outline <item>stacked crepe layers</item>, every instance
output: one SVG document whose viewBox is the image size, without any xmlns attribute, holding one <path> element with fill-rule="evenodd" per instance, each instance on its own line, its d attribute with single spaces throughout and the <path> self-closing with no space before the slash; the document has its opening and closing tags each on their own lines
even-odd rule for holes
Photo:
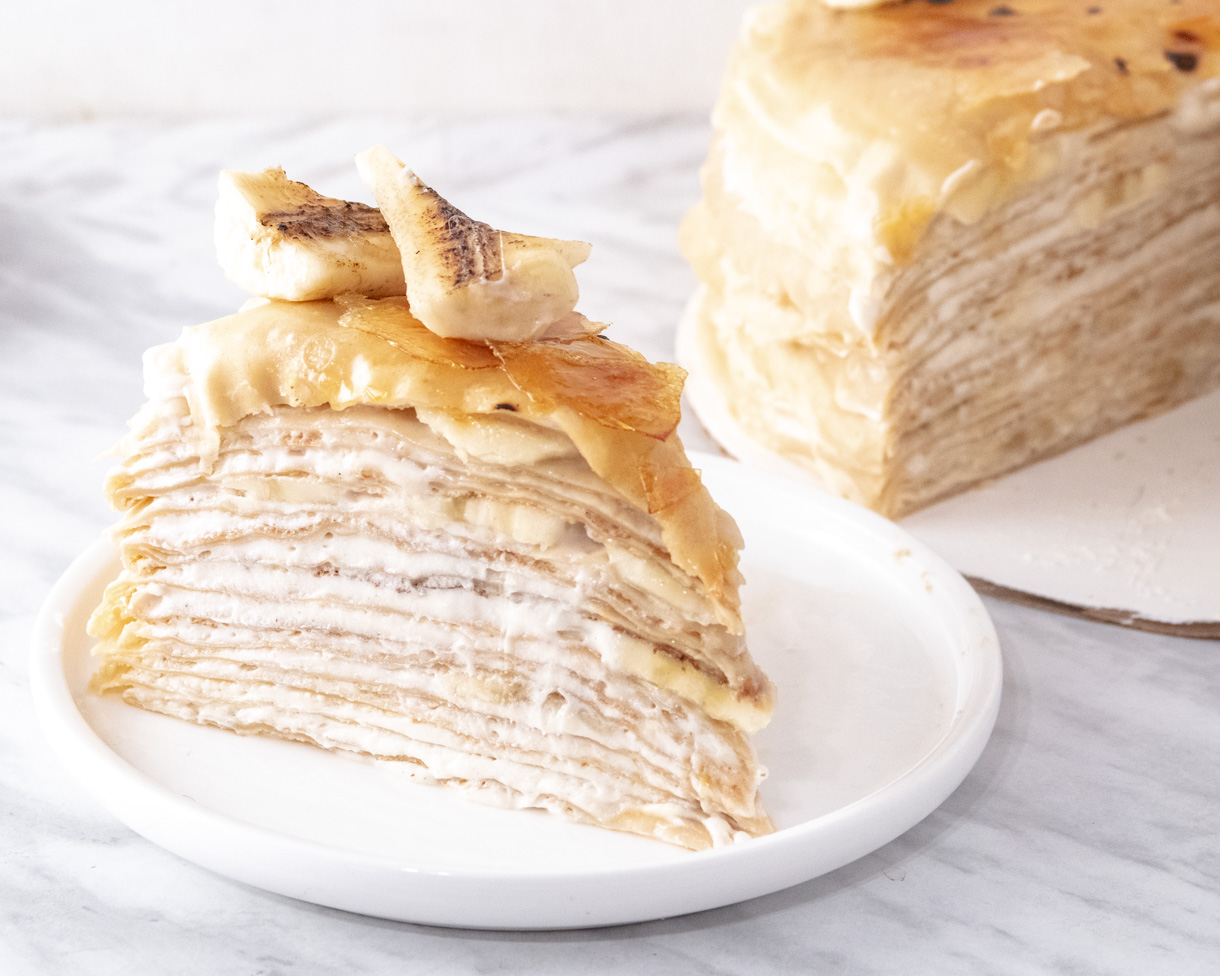
<svg viewBox="0 0 1220 976">
<path fill-rule="evenodd" d="M 802 464 L 829 488 L 894 517 L 1220 386 L 1220 12 L 1208 0 L 1120 0 L 1076 7 L 1043 0 L 902 5 L 865 11 L 831 11 L 809 0 L 761 8 L 749 19 L 716 108 L 714 144 L 703 175 L 704 196 L 683 227 L 683 246 L 704 285 L 695 315 L 700 354 L 735 418 L 755 440 Z"/>
<path fill-rule="evenodd" d="M 388 762 L 420 781 L 457 787 L 468 797 L 504 806 L 546 809 L 572 820 L 650 836 L 697 850 L 771 830 L 757 794 L 764 772 L 747 738 L 770 718 L 773 687 L 747 653 L 740 614 L 737 529 L 706 492 L 675 434 L 682 375 L 595 334 L 596 327 L 565 309 L 531 341 L 445 339 L 426 327 L 407 298 L 346 295 L 302 301 L 269 300 L 195 329 L 145 355 L 147 401 L 119 449 L 124 459 L 108 480 L 107 495 L 124 516 L 115 531 L 124 567 L 90 623 L 102 661 L 94 686 L 144 708 L 237 732 L 273 735 Z M 295 232 L 282 211 L 251 208 L 274 237 L 247 278 L 316 289 L 318 275 L 340 277 L 359 264 L 367 284 L 384 279 L 359 232 L 332 213 Z M 436 299 L 443 321 L 474 329 L 461 310 Z M 536 311 L 523 274 L 509 289 Z M 479 315 L 483 298 L 460 298 Z M 506 267 L 535 267 L 509 256 Z"/>
</svg>

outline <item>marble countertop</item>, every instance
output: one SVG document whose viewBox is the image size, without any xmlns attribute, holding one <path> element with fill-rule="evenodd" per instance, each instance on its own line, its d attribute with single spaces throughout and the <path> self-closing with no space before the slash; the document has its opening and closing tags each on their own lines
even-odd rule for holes
<svg viewBox="0 0 1220 976">
<path fill-rule="evenodd" d="M 216 269 L 210 238 L 216 170 L 277 164 L 329 194 L 362 196 L 350 157 L 375 141 L 391 145 L 458 204 L 497 226 L 594 242 L 593 258 L 581 270 L 583 311 L 614 324 L 610 334 L 656 358 L 672 358 L 673 325 L 694 282 L 674 242 L 677 223 L 693 199 L 709 132 L 701 120 L 615 120 L 566 117 L 461 123 L 399 122 L 0 125 L 0 796 L 0 974 L 182 974 L 545 973 L 725 973 L 1198 974 L 1220 972 L 1220 653 L 1218 644 L 1135 633 L 990 601 L 1005 653 L 1004 700 L 995 733 L 977 768 L 941 808 L 898 840 L 844 869 L 776 895 L 694 916 L 606 930 L 515 934 L 444 930 L 380 921 L 305 905 L 213 876 L 151 845 L 115 821 L 66 777 L 37 730 L 27 685 L 29 638 L 36 609 L 57 576 L 112 518 L 99 494 L 107 450 L 141 401 L 140 352 L 189 325 L 229 312 L 244 298 Z M 682 432 L 689 447 L 712 446 L 690 419 Z"/>
</svg>

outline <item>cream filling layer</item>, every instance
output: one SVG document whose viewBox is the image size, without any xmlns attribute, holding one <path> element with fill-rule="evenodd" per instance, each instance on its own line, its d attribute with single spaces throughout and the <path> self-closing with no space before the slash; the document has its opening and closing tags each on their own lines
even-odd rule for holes
<svg viewBox="0 0 1220 976">
<path fill-rule="evenodd" d="M 569 583 L 552 582 L 535 572 L 518 571 L 509 563 L 493 563 L 461 554 L 436 551 L 408 552 L 393 543 L 364 536 L 327 532 L 329 538 L 257 539 L 209 546 L 204 559 L 187 547 L 187 560 L 159 567 L 149 581 L 141 580 L 131 608 L 143 619 L 193 616 L 247 628 L 303 629 L 355 634 L 370 639 L 419 626 L 421 621 L 445 622 L 478 629 L 507 645 L 520 638 L 543 642 L 557 639 L 584 642 L 610 667 L 640 677 L 696 703 L 712 717 L 752 733 L 765 725 L 769 714 L 761 704 L 739 698 L 729 686 L 680 659 L 659 651 L 655 644 L 631 633 L 632 621 L 594 620 L 588 611 L 606 585 L 605 566 L 595 559 L 605 550 L 588 551 L 587 538 L 570 543 L 571 560 L 584 566 L 564 574 Z M 180 515 L 181 524 L 218 528 L 214 513 Z M 599 613 L 611 615 L 612 607 L 602 607 Z"/>
<path fill-rule="evenodd" d="M 590 775 L 586 764 L 577 775 L 565 771 L 565 762 L 557 756 L 547 764 L 522 762 L 505 755 L 492 756 L 452 747 L 462 738 L 359 703 L 328 701 L 324 713 L 318 711 L 317 694 L 269 683 L 229 701 L 216 697 L 232 693 L 228 682 L 179 676 L 161 678 L 155 687 L 136 685 L 128 692 L 138 703 L 197 721 L 238 729 L 273 728 L 289 735 L 303 737 L 325 748 L 347 750 L 383 758 L 410 760 L 401 767 L 411 775 L 434 783 L 453 783 L 475 789 L 475 798 L 523 808 L 547 806 L 560 797 L 595 821 L 611 825 L 623 814 L 642 813 L 673 822 L 695 821 L 722 843 L 735 838 L 734 826 L 723 816 L 703 810 L 699 804 L 679 801 L 662 790 L 643 787 L 621 776 Z"/>
<path fill-rule="evenodd" d="M 268 440 L 273 431 L 254 430 L 255 442 L 217 457 L 209 484 L 198 479 L 198 457 L 184 450 L 173 425 L 155 429 L 156 436 L 172 447 L 146 449 L 126 469 L 137 480 L 122 491 L 151 494 L 179 491 L 194 507 L 211 505 L 239 513 L 256 514 L 266 505 L 330 507 L 344 513 L 378 511 L 420 528 L 453 530 L 491 546 L 507 541 L 548 548 L 584 535 L 574 511 L 564 515 L 547 510 L 548 500 L 535 494 L 541 490 L 563 490 L 563 500 L 581 509 L 592 509 L 620 525 L 621 539 L 602 535 L 608 565 L 623 581 L 678 609 L 683 616 L 714 626 L 716 611 L 691 583 L 688 576 L 667 560 L 643 558 L 641 547 L 629 543 L 643 532 L 643 541 L 654 547 L 660 540 L 653 524 L 625 502 L 607 493 L 580 457 L 558 451 L 550 430 L 532 438 L 525 451 L 538 480 L 528 484 L 497 465 L 487 465 L 472 478 L 458 476 L 465 465 L 440 453 L 449 443 L 436 437 L 424 439 L 429 429 L 405 412 L 353 407 L 339 416 L 299 415 L 301 424 L 326 417 L 330 442 L 318 447 L 284 447 Z M 350 424 L 365 423 L 403 436 L 413 451 L 409 457 L 344 436 Z"/>
<path fill-rule="evenodd" d="M 174 434 L 186 411 L 178 399 L 158 418 L 150 418 L 143 433 L 162 445 L 133 456 L 118 489 L 124 497 L 153 499 L 129 514 L 118 528 L 120 541 L 134 553 L 209 553 L 236 562 L 250 557 L 297 566 L 380 567 L 383 574 L 418 579 L 434 574 L 452 579 L 479 580 L 492 575 L 513 596 L 530 593 L 556 604 L 596 607 L 611 620 L 595 646 L 607 661 L 697 702 L 715 717 L 750 731 L 766 724 L 770 703 L 740 697 L 733 689 L 743 675 L 744 645 L 717 625 L 714 611 L 673 564 L 649 557 L 630 532 L 591 539 L 578 515 L 557 516 L 540 498 L 476 496 L 450 473 L 449 445 L 408 413 L 357 407 L 343 413 L 286 411 L 268 420 L 253 418 L 228 435 L 206 481 L 200 479 L 197 459 Z M 563 455 L 548 437 L 541 441 L 545 458 L 533 466 L 542 473 L 559 465 L 559 481 L 585 505 L 599 504 L 610 518 L 621 513 L 638 522 L 638 513 L 602 492 L 581 459 Z M 540 559 L 570 585 L 550 585 L 537 574 L 489 564 L 486 559 L 441 552 L 451 537 L 490 553 L 505 551 Z M 702 633 L 665 632 L 631 614 L 642 611 L 654 620 L 673 619 L 701 625 Z M 322 442 L 299 447 L 294 425 L 317 421 Z M 622 592 L 639 610 L 597 603 L 607 592 Z M 729 681 L 705 672 L 682 655 L 711 662 Z M 432 593 L 433 607 L 423 612 L 439 620 L 450 610 Z M 319 542 L 310 530 L 321 522 L 339 530 Z M 353 520 L 363 527 L 382 527 L 382 535 L 362 535 L 352 529 Z M 304 599 L 303 591 L 291 591 L 265 599 Z M 679 657 L 660 651 L 653 641 L 679 648 Z M 359 626 L 359 621 L 334 619 L 329 627 Z M 487 490 L 497 490 L 496 482 L 473 480 Z M 499 477 L 500 467 L 487 467 L 488 477 Z M 402 442 L 384 440 L 387 434 L 404 437 Z M 537 458 L 537 440 L 528 449 Z"/>
<path fill-rule="evenodd" d="M 757 816 L 753 804 L 727 798 L 697 774 L 706 762 L 730 768 L 753 759 L 743 739 L 736 748 L 700 713 L 628 679 L 614 660 L 625 640 L 608 625 L 525 591 L 495 599 L 478 594 L 461 564 L 439 565 L 429 553 L 419 567 L 433 572 L 428 581 L 450 588 L 391 592 L 380 582 L 310 574 L 310 554 L 299 545 L 293 555 L 303 563 L 296 569 L 208 558 L 158 569 L 154 580 L 137 582 L 129 603 L 137 652 L 118 651 L 136 667 L 123 679 L 155 690 L 141 694 L 150 702 L 160 693 L 194 704 L 200 719 L 227 725 L 268 726 L 327 745 L 379 756 L 414 758 L 438 781 L 488 779 L 507 784 L 526 806 L 555 791 L 602 822 L 634 808 L 660 815 L 655 804 L 692 791 L 738 816 Z M 465 709 L 414 707 L 399 697 L 392 708 L 360 701 L 351 689 L 403 690 L 439 701 L 462 700 Z M 199 667 L 183 667 L 184 640 L 198 646 Z M 509 722 L 500 726 L 488 753 L 486 721 Z M 690 817 L 690 808 L 676 805 L 668 815 Z M 637 784 L 624 790 L 624 776 Z"/>
</svg>

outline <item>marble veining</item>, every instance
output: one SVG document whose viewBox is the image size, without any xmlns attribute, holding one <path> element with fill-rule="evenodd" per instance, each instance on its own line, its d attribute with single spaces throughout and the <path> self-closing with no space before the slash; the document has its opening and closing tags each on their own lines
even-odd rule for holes
<svg viewBox="0 0 1220 976">
<path fill-rule="evenodd" d="M 36 608 L 57 575 L 111 520 L 99 492 L 106 451 L 141 400 L 139 353 L 188 325 L 231 311 L 244 297 L 217 270 L 210 241 L 216 170 L 277 164 L 329 194 L 364 197 L 350 159 L 358 150 L 383 141 L 467 211 L 511 230 L 593 241 L 593 258 L 580 270 L 584 312 L 613 323 L 610 333 L 655 358 L 672 358 L 673 326 L 695 280 L 676 249 L 676 224 L 694 197 L 709 132 L 701 120 L 564 117 L 481 121 L 29 125 L 0 123 L 0 747 L 0 974 L 137 974 L 592 973 L 1114 974 L 1220 973 L 1220 646 L 1137 633 L 990 602 L 1006 656 L 1005 698 L 995 734 L 974 773 L 938 811 L 889 846 L 831 875 L 753 902 L 683 918 L 599 931 L 512 934 L 450 931 L 366 919 L 292 902 L 211 875 L 164 852 L 122 827 L 81 792 L 52 758 L 35 725 L 27 687 L 29 637 Z M 683 437 L 692 448 L 711 445 L 689 419 Z"/>
</svg>

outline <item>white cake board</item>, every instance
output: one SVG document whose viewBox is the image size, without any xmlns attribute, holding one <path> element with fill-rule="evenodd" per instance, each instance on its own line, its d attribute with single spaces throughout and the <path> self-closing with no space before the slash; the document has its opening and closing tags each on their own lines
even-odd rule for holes
<svg viewBox="0 0 1220 976">
<path fill-rule="evenodd" d="M 901 519 L 902 526 L 945 558 L 983 593 L 1106 622 L 1184 636 L 1220 639 L 1220 393 L 1215 393 L 1148 420 L 1144 420 Z M 724 450 L 748 465 L 801 480 L 822 491 L 811 472 L 753 441 L 734 420 L 702 357 L 697 337 L 696 295 L 678 328 L 677 357 L 690 376 L 685 391 L 698 418 Z"/>
</svg>

